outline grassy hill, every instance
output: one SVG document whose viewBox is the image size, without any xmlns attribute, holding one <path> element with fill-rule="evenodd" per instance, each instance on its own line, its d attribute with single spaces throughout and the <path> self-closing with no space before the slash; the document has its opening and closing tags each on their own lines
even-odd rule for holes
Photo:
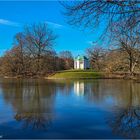
<svg viewBox="0 0 140 140">
<path fill-rule="evenodd" d="M 67 70 L 63 71 L 60 71 L 48 77 L 48 79 L 97 79 L 102 77 L 102 74 L 98 72 L 95 72 L 91 70 Z"/>
</svg>

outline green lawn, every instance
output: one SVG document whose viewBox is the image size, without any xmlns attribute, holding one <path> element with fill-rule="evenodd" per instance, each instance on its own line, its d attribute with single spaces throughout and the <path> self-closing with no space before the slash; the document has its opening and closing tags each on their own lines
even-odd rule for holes
<svg viewBox="0 0 140 140">
<path fill-rule="evenodd" d="M 102 76 L 102 74 L 98 72 L 94 72 L 93 70 L 68 70 L 64 71 L 60 71 L 53 75 L 48 77 L 50 79 L 95 79 L 103 77 Z"/>
</svg>

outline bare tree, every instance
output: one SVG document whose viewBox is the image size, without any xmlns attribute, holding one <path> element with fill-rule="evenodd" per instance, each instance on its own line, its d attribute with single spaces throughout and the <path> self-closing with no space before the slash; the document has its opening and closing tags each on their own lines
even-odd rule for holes
<svg viewBox="0 0 140 140">
<path fill-rule="evenodd" d="M 51 53 L 52 51 L 52 47 L 54 44 L 55 38 L 56 40 L 56 36 L 53 32 L 53 31 L 48 28 L 46 24 L 35 24 L 31 26 L 26 26 L 25 30 L 26 42 L 26 46 L 28 50 L 31 54 L 34 59 L 36 59 L 36 62 L 35 62 L 37 66 L 36 71 L 36 72 L 40 72 L 42 68 L 43 65 L 41 63 L 41 58 L 46 55 Z"/>
<path fill-rule="evenodd" d="M 53 49 L 53 45 L 55 44 L 56 36 L 53 31 L 49 28 L 48 28 L 46 24 L 33 24 L 35 25 L 27 26 L 21 33 L 17 33 L 14 39 L 14 43 L 12 49 L 7 52 L 4 56 L 2 60 L 3 66 L 2 70 L 4 74 L 9 75 L 9 74 L 12 75 L 16 76 L 19 75 L 26 76 L 43 75 L 47 73 L 49 71 L 55 70 L 55 60 L 56 54 L 54 50 Z"/>
<path fill-rule="evenodd" d="M 129 28 L 135 27 L 136 25 L 140 23 L 140 1 L 138 0 L 133 0 L 135 1 L 129 0 L 121 0 L 123 1 L 117 0 L 83 0 L 81 1 L 75 1 L 65 2 L 61 2 L 64 7 L 65 7 L 66 11 L 64 11 L 65 15 L 69 18 L 68 22 L 73 25 L 88 27 L 93 30 L 93 29 L 99 25 L 104 21 L 106 23 L 106 27 L 105 30 L 109 29 L 111 31 L 115 24 L 116 27 L 118 23 L 119 25 L 120 23 Z"/>
<path fill-rule="evenodd" d="M 126 58 L 126 53 L 118 49 L 115 50 L 115 49 L 111 50 L 110 50 L 106 52 L 103 63 L 104 63 L 104 70 L 107 72 L 127 72 L 129 70 L 128 65 L 128 60 Z"/>
<path fill-rule="evenodd" d="M 24 49 L 25 45 L 24 47 L 25 39 L 25 38 L 23 34 L 22 33 L 18 33 L 17 35 L 16 33 L 14 45 L 16 49 L 16 56 L 19 62 L 18 62 L 20 66 L 19 65 L 19 70 L 18 74 L 23 74 L 24 76 L 25 72 L 25 49 L 24 51 L 25 47 Z"/>
<path fill-rule="evenodd" d="M 11 76 L 18 75 L 22 74 L 23 70 L 23 62 L 22 64 L 20 57 L 21 59 L 20 52 L 21 54 L 19 47 L 14 47 L 9 51 L 7 51 L 5 55 L 2 59 L 2 73 L 5 75 L 9 75 Z"/>
<path fill-rule="evenodd" d="M 64 61 L 64 69 L 72 69 L 74 64 L 72 53 L 69 51 L 63 51 L 59 53 L 59 58 L 60 56 L 61 61 Z"/>
<path fill-rule="evenodd" d="M 90 62 L 93 68 L 94 69 L 98 71 L 102 70 L 103 64 L 103 59 L 105 55 L 105 50 L 101 47 L 95 46 L 93 46 L 87 49 L 87 53 L 90 59 Z"/>
<path fill-rule="evenodd" d="M 121 29 L 121 33 L 119 33 L 119 36 L 115 39 L 119 42 L 118 46 L 119 45 L 121 51 L 123 51 L 126 55 L 129 62 L 129 70 L 131 74 L 133 74 L 136 66 L 138 65 L 140 58 L 140 35 L 139 28 L 134 28 L 130 30 L 127 30 L 127 28 L 123 27 L 123 29 Z"/>
</svg>

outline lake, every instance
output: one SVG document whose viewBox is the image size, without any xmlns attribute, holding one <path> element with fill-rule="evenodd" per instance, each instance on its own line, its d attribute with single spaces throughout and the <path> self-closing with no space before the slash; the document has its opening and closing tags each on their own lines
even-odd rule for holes
<svg viewBox="0 0 140 140">
<path fill-rule="evenodd" d="M 0 79 L 0 138 L 41 138 L 63 138 L 67 139 L 71 138 L 108 138 L 140 138 L 140 84 L 136 83 L 132 81 L 118 80 L 54 80 L 26 80 L 4 79 Z"/>
</svg>

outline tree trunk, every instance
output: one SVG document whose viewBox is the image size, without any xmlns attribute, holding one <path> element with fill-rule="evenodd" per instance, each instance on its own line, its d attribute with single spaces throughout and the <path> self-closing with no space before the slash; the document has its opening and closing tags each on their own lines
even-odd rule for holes
<svg viewBox="0 0 140 140">
<path fill-rule="evenodd" d="M 130 66 L 129 67 L 130 71 L 130 75 L 133 75 L 134 68 L 133 65 L 133 60 L 131 56 L 130 57 Z"/>
</svg>

